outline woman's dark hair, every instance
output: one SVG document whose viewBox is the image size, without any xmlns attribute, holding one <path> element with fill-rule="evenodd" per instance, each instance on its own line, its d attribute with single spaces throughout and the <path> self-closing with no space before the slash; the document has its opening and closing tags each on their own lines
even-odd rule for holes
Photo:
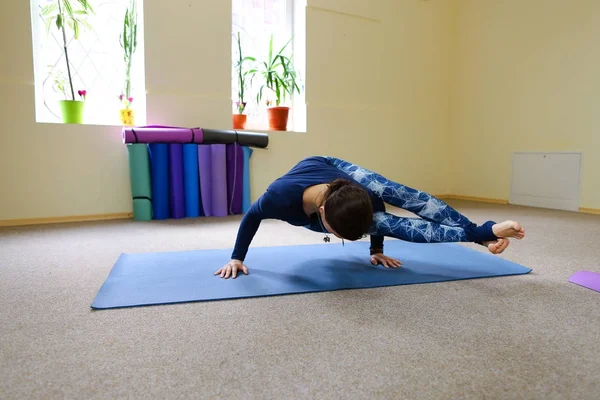
<svg viewBox="0 0 600 400">
<path fill-rule="evenodd" d="M 329 184 L 329 188 L 324 195 L 325 202 L 324 207 L 326 215 L 326 220 L 333 230 L 343 238 L 351 241 L 358 240 L 368 233 L 373 221 L 373 211 L 371 199 L 367 191 L 357 184 L 345 179 L 337 179 Z"/>
</svg>

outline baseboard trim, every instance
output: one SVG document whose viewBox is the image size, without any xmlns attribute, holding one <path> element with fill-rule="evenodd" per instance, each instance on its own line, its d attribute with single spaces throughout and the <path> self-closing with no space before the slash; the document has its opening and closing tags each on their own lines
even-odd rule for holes
<svg viewBox="0 0 600 400">
<path fill-rule="evenodd" d="M 0 220 L 0 227 L 8 227 L 32 225 L 39 225 L 74 222 L 85 222 L 107 220 L 111 220 L 128 219 L 132 218 L 133 214 L 128 212 L 122 213 L 114 213 L 104 214 L 86 215 L 55 217 L 40 218 L 20 219 L 4 220 Z"/>
<path fill-rule="evenodd" d="M 444 194 L 441 195 L 434 196 L 442 200 L 459 200 L 476 202 L 485 203 L 496 204 L 507 205 L 509 204 L 508 200 L 490 198 L 480 197 L 467 196 L 448 194 Z"/>
<path fill-rule="evenodd" d="M 442 200 L 459 200 L 476 202 L 485 203 L 508 205 L 509 201 L 508 200 L 480 197 L 467 196 L 447 194 L 443 194 L 441 195 L 434 196 Z M 580 207 L 579 210 L 580 213 L 598 215 L 600 215 L 600 209 L 594 208 L 590 208 Z"/>
<path fill-rule="evenodd" d="M 40 218 L 22 219 L 0 220 L 0 227 L 9 227 L 33 225 L 39 225 L 63 223 L 76 222 L 85 222 L 109 220 L 131 219 L 134 215 L 130 212 L 116 213 L 72 216 L 56 217 Z M 442 200 L 460 200 L 484 203 L 498 204 L 507 205 L 509 201 L 498 199 L 456 195 L 443 194 L 434 196 Z M 587 208 L 581 207 L 578 212 L 586 214 L 600 215 L 600 209 L 592 208 Z"/>
<path fill-rule="evenodd" d="M 579 212 L 589 214 L 600 215 L 600 209 L 590 208 L 579 208 Z"/>
</svg>

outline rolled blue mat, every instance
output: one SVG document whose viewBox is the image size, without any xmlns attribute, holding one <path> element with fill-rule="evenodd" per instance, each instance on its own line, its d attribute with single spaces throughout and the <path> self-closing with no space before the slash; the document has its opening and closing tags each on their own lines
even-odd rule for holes
<svg viewBox="0 0 600 400">
<path fill-rule="evenodd" d="M 183 171 L 183 144 L 177 143 L 169 143 L 169 166 L 170 200 L 171 218 L 176 219 L 185 218 L 185 199 Z"/>
<path fill-rule="evenodd" d="M 199 168 L 198 167 L 198 144 L 184 144 L 183 147 L 184 192 L 185 200 L 185 213 L 186 217 L 196 217 L 200 216 Z"/>
<path fill-rule="evenodd" d="M 250 175 L 250 159 L 253 152 L 251 148 L 247 146 L 242 146 L 243 153 L 243 157 L 244 161 L 243 168 L 243 189 L 242 208 L 242 212 L 245 213 L 248 211 L 251 205 Z"/>
<path fill-rule="evenodd" d="M 169 219 L 170 215 L 169 188 L 169 168 L 168 145 L 161 143 L 148 144 L 151 164 L 151 174 L 153 206 L 153 216 L 155 220 L 160 220 Z"/>
<path fill-rule="evenodd" d="M 202 216 L 213 216 L 212 205 L 212 166 L 211 145 L 198 145 L 198 152 L 200 187 L 200 191 L 202 207 Z"/>
</svg>

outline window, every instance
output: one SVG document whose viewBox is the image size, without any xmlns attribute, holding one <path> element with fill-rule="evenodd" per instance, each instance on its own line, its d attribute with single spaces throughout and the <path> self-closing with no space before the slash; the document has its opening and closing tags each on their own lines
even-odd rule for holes
<svg viewBox="0 0 600 400">
<path fill-rule="evenodd" d="M 145 93 L 143 5 L 141 0 L 31 0 L 35 93 L 35 112 L 37 122 L 50 123 L 63 123 L 60 100 L 84 99 L 78 92 L 85 96 L 83 112 L 83 120 L 77 123 L 104 125 L 122 125 L 120 110 L 127 107 L 124 103 L 127 99 L 120 100 L 120 95 L 125 94 L 126 80 L 126 63 L 124 59 L 124 50 L 120 41 L 124 31 L 125 14 L 127 10 L 133 11 L 130 15 L 137 24 L 136 45 L 130 64 L 130 96 L 133 100 L 129 108 L 135 112 L 134 123 L 138 125 L 145 124 L 146 102 Z M 58 23 L 59 7 L 65 16 L 65 37 Z M 64 39 L 67 44 L 68 70 L 64 49 Z M 69 84 L 69 72 L 73 83 L 73 92 Z M 68 16 L 71 9 L 76 25 Z M 79 37 L 75 38 L 75 27 L 79 29 Z M 86 10 L 85 3 L 90 5 L 91 9 Z"/>
<path fill-rule="evenodd" d="M 237 67 L 240 56 L 239 45 L 241 45 L 242 57 L 253 57 L 257 62 L 251 60 L 244 62 L 242 71 L 249 72 L 258 66 L 258 73 L 249 75 L 245 80 L 247 84 L 244 91 L 245 108 L 242 112 L 247 115 L 246 129 L 254 129 L 261 130 L 268 129 L 267 101 L 272 101 L 271 105 L 275 105 L 275 92 L 264 88 L 262 100 L 258 100 L 257 95 L 266 82 L 260 72 L 265 70 L 260 66 L 268 59 L 270 39 L 273 38 L 273 57 L 289 42 L 282 54 L 292 59 L 291 67 L 296 74 L 299 91 L 281 98 L 283 106 L 290 107 L 287 129 L 302 132 L 306 130 L 306 109 L 304 93 L 305 83 L 305 14 L 306 0 L 232 0 L 232 105 L 234 114 L 238 113 L 237 103 L 239 99 L 240 78 Z"/>
</svg>

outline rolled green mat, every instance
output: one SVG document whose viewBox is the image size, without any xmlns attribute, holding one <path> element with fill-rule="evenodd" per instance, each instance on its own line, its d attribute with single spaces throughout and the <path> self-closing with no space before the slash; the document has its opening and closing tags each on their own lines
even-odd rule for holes
<svg viewBox="0 0 600 400">
<path fill-rule="evenodd" d="M 148 221 L 152 219 L 153 212 L 151 202 L 146 199 L 133 199 L 133 216 L 134 220 L 144 221 Z"/>
<path fill-rule="evenodd" d="M 152 219 L 151 181 L 149 153 L 147 144 L 127 144 L 129 160 L 130 181 L 133 203 L 133 216 L 134 220 L 147 221 Z"/>
</svg>

